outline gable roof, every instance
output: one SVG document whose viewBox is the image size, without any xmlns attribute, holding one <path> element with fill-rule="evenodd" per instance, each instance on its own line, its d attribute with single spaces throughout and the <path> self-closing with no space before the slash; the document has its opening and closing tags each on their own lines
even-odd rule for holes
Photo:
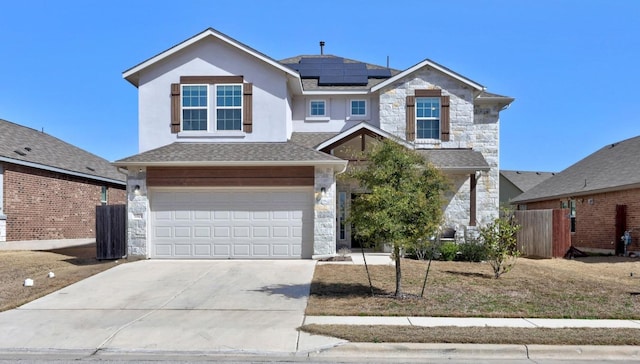
<svg viewBox="0 0 640 364">
<path fill-rule="evenodd" d="M 346 166 L 346 161 L 336 157 L 290 142 L 236 143 L 208 143 L 186 142 L 177 142 L 116 161 L 114 164 L 118 166 L 166 166 L 189 165 L 193 166 L 256 165 L 337 165 Z"/>
<path fill-rule="evenodd" d="M 513 199 L 511 203 L 522 203 L 597 193 L 640 187 L 640 136 L 607 145 L 559 173 Z"/>
<path fill-rule="evenodd" d="M 139 72 L 152 65 L 208 37 L 212 37 L 220 40 L 254 57 L 259 59 L 272 66 L 294 77 L 299 77 L 298 73 L 282 65 L 278 62 L 270 57 L 212 28 L 208 28 L 192 37 L 154 56 L 123 72 L 123 77 L 137 88 L 139 80 Z"/>
<path fill-rule="evenodd" d="M 532 188 L 540 183 L 545 180 L 555 175 L 555 172 L 543 172 L 523 171 L 501 170 L 500 174 L 510 182 L 521 191 L 524 192 Z"/>
<path fill-rule="evenodd" d="M 366 122 L 362 122 L 342 132 L 337 134 L 330 138 L 315 146 L 315 149 L 320 150 L 348 137 L 353 134 L 360 131 L 365 130 L 380 136 L 386 139 L 390 139 L 408 148 L 413 149 L 413 145 L 405 140 L 401 139 L 394 135 L 376 127 Z"/>
<path fill-rule="evenodd" d="M 453 78 L 479 91 L 483 91 L 486 88 L 480 84 L 473 81 L 439 64 L 428 59 L 426 59 L 421 62 L 409 68 L 382 82 L 371 88 L 371 91 L 374 92 L 379 90 L 389 85 L 422 68 L 427 66 L 432 68 Z"/>
<path fill-rule="evenodd" d="M 125 177 L 107 160 L 65 142 L 43 132 L 0 119 L 0 162 L 6 162 L 75 176 L 117 184 L 125 185 Z"/>
</svg>

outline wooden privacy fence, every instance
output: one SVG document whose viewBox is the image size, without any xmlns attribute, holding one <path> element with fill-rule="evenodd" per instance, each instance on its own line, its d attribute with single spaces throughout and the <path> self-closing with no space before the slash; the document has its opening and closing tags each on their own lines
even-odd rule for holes
<svg viewBox="0 0 640 364">
<path fill-rule="evenodd" d="M 517 235 L 517 242 L 518 249 L 526 256 L 531 256 L 547 258 L 558 257 L 563 257 L 571 247 L 570 222 L 569 217 L 569 210 L 565 209 L 550 209 L 546 210 L 536 210 L 516 211 L 515 216 L 521 228 Z"/>
<path fill-rule="evenodd" d="M 126 205 L 105 205 L 101 206 L 96 206 L 96 247 L 98 260 L 107 259 L 119 259 L 127 255 L 126 232 L 126 215 L 127 217 Z"/>
</svg>

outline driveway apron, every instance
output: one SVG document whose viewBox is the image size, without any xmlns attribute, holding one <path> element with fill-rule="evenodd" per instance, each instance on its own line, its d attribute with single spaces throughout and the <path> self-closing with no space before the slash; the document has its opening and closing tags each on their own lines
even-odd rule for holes
<svg viewBox="0 0 640 364">
<path fill-rule="evenodd" d="M 132 352 L 233 352 L 256 353 L 294 353 L 300 350 L 300 336 L 296 328 L 302 325 L 315 263 L 309 260 L 208 261 L 204 260 L 172 261 L 147 260 L 120 265 L 13 310 L 0 313 L 0 351 L 17 351 Z"/>
</svg>

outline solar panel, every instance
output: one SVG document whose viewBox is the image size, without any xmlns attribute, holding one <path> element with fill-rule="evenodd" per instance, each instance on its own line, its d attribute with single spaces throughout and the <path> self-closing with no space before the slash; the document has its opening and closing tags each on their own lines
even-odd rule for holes
<svg viewBox="0 0 640 364">
<path fill-rule="evenodd" d="M 388 69 L 368 69 L 365 63 L 357 62 L 351 62 L 345 63 L 343 58 L 337 57 L 302 57 L 298 64 L 289 65 L 294 69 L 299 72 L 301 78 L 309 79 L 317 78 L 319 85 L 327 86 L 332 85 L 368 85 L 368 78 L 387 78 L 391 77 L 391 71 Z"/>
</svg>

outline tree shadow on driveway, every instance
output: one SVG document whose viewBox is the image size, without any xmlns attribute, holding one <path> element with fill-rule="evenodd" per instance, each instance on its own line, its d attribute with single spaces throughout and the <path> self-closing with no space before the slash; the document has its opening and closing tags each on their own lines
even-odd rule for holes
<svg viewBox="0 0 640 364">
<path fill-rule="evenodd" d="M 263 287 L 259 289 L 252 291 L 258 292 L 262 292 L 266 293 L 270 295 L 280 295 L 284 296 L 288 298 L 298 299 L 310 296 L 309 295 L 310 289 L 310 284 L 300 284 L 286 285 L 280 284 L 278 285 L 272 285 Z"/>
</svg>

